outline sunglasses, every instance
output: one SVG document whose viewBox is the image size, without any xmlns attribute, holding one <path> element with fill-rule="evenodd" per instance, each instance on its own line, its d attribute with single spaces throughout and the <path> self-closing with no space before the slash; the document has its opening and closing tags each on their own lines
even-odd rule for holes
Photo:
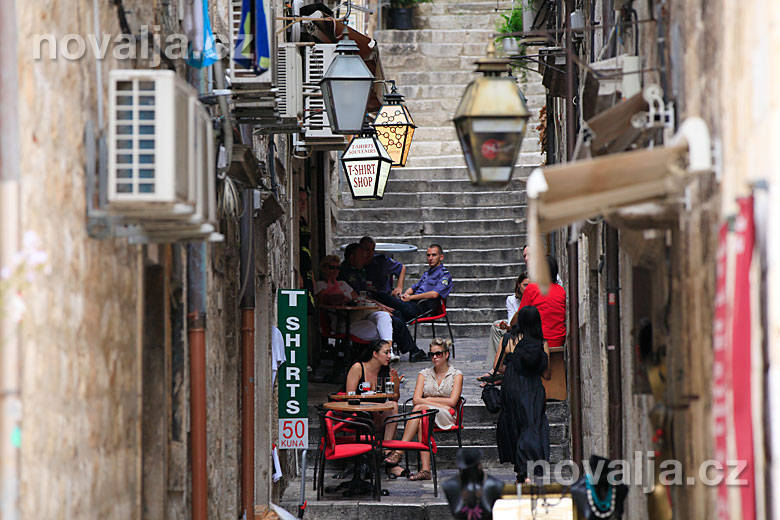
<svg viewBox="0 0 780 520">
<path fill-rule="evenodd" d="M 338 265 L 324 265 L 323 268 L 330 269 L 339 269 L 340 266 Z"/>
<path fill-rule="evenodd" d="M 444 355 L 444 351 L 429 351 L 428 354 L 429 358 L 434 359 L 432 358 L 440 357 Z"/>
</svg>

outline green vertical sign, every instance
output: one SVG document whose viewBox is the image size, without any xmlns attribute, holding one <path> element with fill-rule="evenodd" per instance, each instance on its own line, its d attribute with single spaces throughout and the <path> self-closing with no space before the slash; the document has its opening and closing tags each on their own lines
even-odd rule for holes
<svg viewBox="0 0 780 520">
<path fill-rule="evenodd" d="M 286 359 L 278 370 L 279 449 L 306 449 L 308 445 L 308 413 L 307 388 L 308 384 L 307 363 L 308 359 L 307 350 L 308 335 L 307 326 L 308 294 L 306 290 L 297 290 L 279 289 L 277 295 L 278 327 L 283 337 Z"/>
</svg>

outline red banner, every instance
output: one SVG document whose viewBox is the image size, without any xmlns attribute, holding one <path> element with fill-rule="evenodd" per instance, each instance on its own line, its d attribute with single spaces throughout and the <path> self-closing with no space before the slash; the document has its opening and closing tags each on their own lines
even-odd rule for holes
<svg viewBox="0 0 780 520">
<path fill-rule="evenodd" d="M 736 499 L 734 495 L 729 496 L 728 482 L 722 481 L 718 486 L 716 515 L 718 520 L 731 519 L 730 511 L 739 511 L 741 520 L 755 520 L 755 486 L 752 414 L 751 359 L 751 324 L 752 320 L 750 271 L 753 255 L 755 232 L 753 214 L 753 197 L 738 200 L 740 210 L 730 237 L 727 223 L 721 226 L 719 233 L 713 331 L 713 427 L 715 458 L 722 466 L 725 476 L 730 475 L 735 466 L 727 462 L 734 456 L 740 462 L 745 464 L 745 468 L 738 478 L 747 484 L 739 487 L 739 504 L 729 504 L 729 498 Z M 736 451 L 728 452 L 729 445 Z"/>
<path fill-rule="evenodd" d="M 748 482 L 740 488 L 742 520 L 755 520 L 755 492 L 753 444 L 751 378 L 751 297 L 750 274 L 754 245 L 753 197 L 738 200 L 740 210 L 735 224 L 736 251 L 734 293 L 731 360 L 732 364 L 732 381 L 735 441 L 738 461 L 746 461 L 746 467 L 740 478 Z"/>
</svg>

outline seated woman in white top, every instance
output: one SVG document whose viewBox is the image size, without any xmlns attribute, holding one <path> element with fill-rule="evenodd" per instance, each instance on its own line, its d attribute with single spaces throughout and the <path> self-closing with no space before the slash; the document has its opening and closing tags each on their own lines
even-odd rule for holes
<svg viewBox="0 0 780 520">
<path fill-rule="evenodd" d="M 486 362 L 490 364 L 489 369 L 493 369 L 493 363 L 505 332 L 509 330 L 512 319 L 518 311 L 520 302 L 524 291 L 530 282 L 526 272 L 522 272 L 518 277 L 515 284 L 514 294 L 508 295 L 506 299 L 507 318 L 506 321 L 502 320 L 497 320 L 492 324 L 488 349 L 486 356 Z"/>
<path fill-rule="evenodd" d="M 345 282 L 336 279 L 339 271 L 340 261 L 336 255 L 327 255 L 320 261 L 320 270 L 323 280 L 319 280 L 315 283 L 314 292 L 316 300 L 319 305 L 341 305 L 354 300 L 358 298 L 358 294 Z M 374 341 L 378 339 L 391 345 L 393 340 L 392 319 L 389 313 L 383 310 L 370 312 L 364 316 L 352 317 L 349 327 L 350 334 L 366 341 Z M 331 327 L 336 329 L 335 332 L 344 333 L 347 325 L 333 313 L 329 313 Z"/>
<path fill-rule="evenodd" d="M 433 409 L 439 410 L 435 417 L 436 427 L 443 429 L 451 429 L 456 423 L 456 407 L 461 396 L 463 381 L 463 376 L 461 371 L 449 365 L 449 361 L 451 341 L 440 338 L 433 338 L 429 348 L 429 355 L 434 366 L 422 370 L 418 376 L 413 398 L 414 411 L 423 411 Z M 430 454 L 424 451 L 419 453 L 421 458 L 421 470 L 409 476 L 410 480 L 431 480 L 430 461 Z M 394 451 L 383 461 L 389 466 L 388 472 L 396 477 L 406 476 L 406 470 L 397 466 L 403 454 L 401 451 Z M 417 435 L 418 439 L 422 442 L 422 433 L 419 428 L 420 419 L 414 419 L 406 423 L 402 440 L 410 441 Z"/>
</svg>

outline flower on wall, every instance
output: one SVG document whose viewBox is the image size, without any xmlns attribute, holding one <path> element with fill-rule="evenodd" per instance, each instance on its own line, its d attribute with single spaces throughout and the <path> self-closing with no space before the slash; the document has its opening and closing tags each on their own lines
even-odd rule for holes
<svg viewBox="0 0 780 520">
<path fill-rule="evenodd" d="M 37 275 L 41 273 L 48 275 L 51 271 L 51 267 L 48 263 L 48 254 L 42 249 L 40 240 L 35 232 L 29 230 L 23 234 L 21 249 L 12 255 L 9 265 L 0 266 L 0 316 L 8 316 L 13 323 L 19 323 L 23 318 L 25 307 L 23 296 L 24 291 L 35 281 Z"/>
</svg>

